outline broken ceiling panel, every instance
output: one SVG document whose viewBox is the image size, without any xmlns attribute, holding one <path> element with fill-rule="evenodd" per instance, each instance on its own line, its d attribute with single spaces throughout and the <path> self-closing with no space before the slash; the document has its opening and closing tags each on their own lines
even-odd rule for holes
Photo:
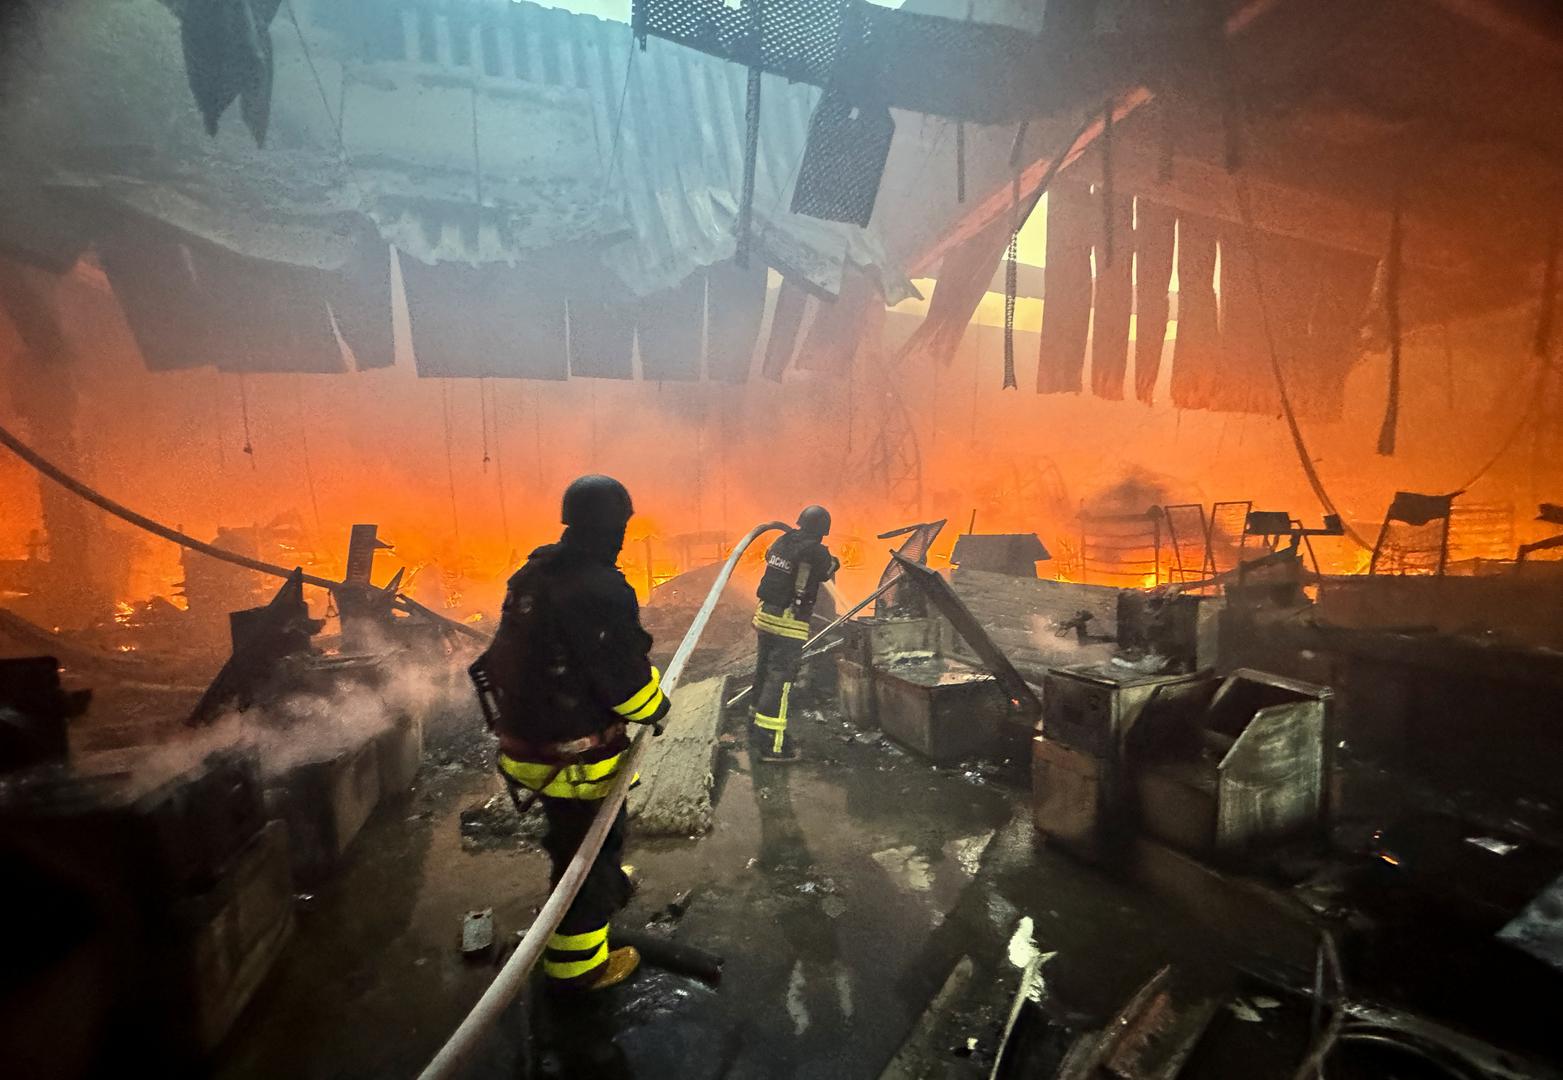
<svg viewBox="0 0 1563 1080">
<path fill-rule="evenodd" d="M 0 184 L 0 255 L 57 274 L 67 272 L 90 245 L 99 225 L 91 207 L 73 198 L 68 190 L 52 189 L 32 183 Z"/>
<path fill-rule="evenodd" d="M 745 269 L 729 261 L 715 265 L 707 272 L 707 378 L 724 382 L 743 382 L 748 378 L 767 300 L 767 270 L 756 259 Z"/>
<path fill-rule="evenodd" d="M 563 293 L 547 279 L 521 270 L 496 267 L 477 268 L 455 264 L 427 266 L 410 257 L 399 258 L 418 373 L 426 377 L 498 377 L 563 380 L 567 375 L 565 305 Z"/>
<path fill-rule="evenodd" d="M 366 229 L 367 234 L 361 239 L 358 252 L 338 271 L 325 274 L 325 298 L 336 329 L 352 353 L 357 370 L 390 367 L 394 362 L 394 338 L 391 302 L 390 249 L 376 234 Z"/>
<path fill-rule="evenodd" d="M 839 297 L 832 301 L 812 298 L 814 317 L 799 350 L 796 363 L 799 369 L 843 376 L 849 372 L 860 342 L 870 328 L 879 325 L 869 317 L 875 309 L 882 311 L 884 306 L 872 282 L 861 272 L 853 272 L 848 278 Z"/>
<path fill-rule="evenodd" d="M 183 77 L 179 22 L 159 0 L 126 0 L 90 17 L 73 8 L 49 24 L 37 94 L 0 106 L 0 136 L 49 151 L 51 160 L 28 164 L 33 184 L 64 183 L 179 227 L 241 255 L 330 269 L 352 259 L 357 223 L 369 218 L 382 237 L 422 262 L 514 265 L 550 260 L 562 248 L 591 255 L 634 296 L 652 295 L 731 257 L 743 154 L 744 72 L 732 64 L 659 40 L 633 53 L 629 26 L 532 4 L 460 0 L 433 8 L 414 2 L 325 2 L 299 6 L 301 31 L 276 34 L 271 146 L 262 152 L 232 123 L 208 139 Z M 870 269 L 892 302 L 916 294 L 872 231 L 790 213 L 792 188 L 818 89 L 766 77 L 755 220 L 764 256 L 820 294 L 836 295 L 846 263 Z M 0 220 L 0 244 L 27 239 Z M 316 76 L 332 93 L 323 104 Z"/>
<path fill-rule="evenodd" d="M 229 372 L 283 372 L 332 373 L 346 371 L 346 362 L 335 334 L 326 301 L 325 272 L 305 270 L 292 265 L 245 258 L 208 244 L 195 242 L 190 246 L 195 281 L 205 304 L 202 315 L 211 325 L 208 335 L 217 369 Z M 389 295 L 382 314 L 389 324 Z"/>
<path fill-rule="evenodd" d="M 790 364 L 795 351 L 808 297 L 805 291 L 789 279 L 784 279 L 777 295 L 762 365 L 762 373 L 765 378 L 779 382 Z"/>
<path fill-rule="evenodd" d="M 212 327 L 195 276 L 195 268 L 186 241 L 174 231 L 139 220 L 129 220 L 120 230 L 100 242 L 98 252 L 105 272 L 147 368 L 152 371 L 182 370 L 212 364 L 211 343 L 205 337 Z"/>
<path fill-rule="evenodd" d="M 243 256 L 145 216 L 124 216 L 98 243 L 98 256 L 148 369 L 158 371 L 214 365 L 223 371 L 332 373 L 347 370 L 338 334 L 363 367 L 385 366 L 391 362 L 391 314 L 388 263 L 383 247 L 372 233 L 362 233 L 360 253 L 335 271 Z"/>
<path fill-rule="evenodd" d="M 574 377 L 629 379 L 633 377 L 632 354 L 634 338 L 636 308 L 632 305 L 580 294 L 571 294 L 568 304 L 570 375 Z"/>
<path fill-rule="evenodd" d="M 1049 190 L 1045 266 L 1045 303 L 1040 334 L 1037 385 L 1037 393 L 1078 393 L 1081 389 L 1093 293 L 1091 262 L 1092 239 L 1097 227 L 1095 203 L 1087 187 L 1062 178 Z"/>
<path fill-rule="evenodd" d="M 930 300 L 928 312 L 901 351 L 904 356 L 926 354 L 947 365 L 951 362 L 980 303 L 992 284 L 1009 243 L 1011 231 L 1007 219 L 999 219 L 984 230 L 946 254 L 938 269 L 936 286 Z"/>
<path fill-rule="evenodd" d="M 705 276 L 704 272 L 693 274 L 677 287 L 645 298 L 637 306 L 637 340 L 643 378 L 649 381 L 687 381 L 699 379 L 702 336 L 705 318 Z"/>
<path fill-rule="evenodd" d="M 1214 220 L 1184 213 L 1179 217 L 1177 229 L 1178 324 L 1171 377 L 1171 395 L 1173 403 L 1180 408 L 1207 408 L 1215 393 L 1220 369 L 1220 344 L 1215 281 L 1218 226 Z"/>
<path fill-rule="evenodd" d="M 1169 209 L 1142 197 L 1136 200 L 1135 221 L 1135 290 L 1136 334 L 1134 354 L 1134 381 L 1136 399 L 1147 404 L 1152 401 L 1160 370 L 1170 309 L 1170 284 L 1175 247 L 1176 215 Z"/>
<path fill-rule="evenodd" d="M 896 125 L 884 107 L 857 106 L 832 89 L 822 95 L 810 120 L 808 137 L 790 207 L 794 213 L 866 227 L 870 221 Z"/>
<path fill-rule="evenodd" d="M 1133 275 L 1133 196 L 1120 190 L 1110 197 L 1099 195 L 1094 199 L 1097 221 L 1094 264 L 1096 271 L 1094 308 L 1091 332 L 1091 379 L 1093 392 L 1098 397 L 1114 400 L 1123 399 L 1134 294 Z M 1107 243 L 1106 232 L 1112 229 L 1112 244 Z M 1113 254 L 1108 258 L 1109 246 Z"/>
</svg>

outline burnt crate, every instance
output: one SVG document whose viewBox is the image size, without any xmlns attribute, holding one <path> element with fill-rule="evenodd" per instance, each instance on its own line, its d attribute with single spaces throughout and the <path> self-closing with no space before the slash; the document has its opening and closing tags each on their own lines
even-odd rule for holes
<svg viewBox="0 0 1563 1080">
<path fill-rule="evenodd" d="M 940 620 L 932 618 L 890 618 L 868 617 L 851 620 L 846 625 L 850 630 L 847 644 L 844 648 L 843 657 L 870 666 L 881 667 L 899 659 L 932 656 L 940 649 Z"/>
<path fill-rule="evenodd" d="M 287 823 L 293 875 L 301 882 L 319 882 L 336 868 L 351 843 L 381 799 L 381 745 L 378 736 L 326 756 L 298 763 L 267 782 L 265 790 L 266 803 L 271 814 Z"/>
<path fill-rule="evenodd" d="M 1086 859 L 1100 858 L 1108 850 L 1115 823 L 1108 763 L 1038 734 L 1032 741 L 1032 799 L 1034 824 L 1049 842 Z"/>
<path fill-rule="evenodd" d="M 292 887 L 285 825 L 272 820 L 235 860 L 212 889 L 173 905 L 153 953 L 163 972 L 157 982 L 164 1006 L 162 1019 L 173 1058 L 208 1054 L 219 1045 L 271 969 L 293 931 Z"/>
<path fill-rule="evenodd" d="M 875 704 L 874 673 L 870 667 L 855 660 L 838 659 L 837 664 L 838 697 L 844 714 L 855 726 L 864 728 L 877 726 L 877 712 Z"/>
<path fill-rule="evenodd" d="M 1147 834 L 1196 855 L 1240 857 L 1302 833 L 1322 836 L 1328 821 L 1329 739 L 1332 693 L 1331 689 L 1241 668 L 1223 681 L 1206 708 L 1189 713 L 1159 712 L 1148 719 L 1144 741 L 1133 760 L 1142 828 Z"/>
<path fill-rule="evenodd" d="M 1209 674 L 1173 675 L 1146 675 L 1107 663 L 1065 667 L 1048 672 L 1044 677 L 1042 733 L 1049 739 L 1098 758 L 1115 758 L 1123 735 L 1137 722 L 1147 705 L 1170 694 L 1182 695 L 1206 686 L 1214 693 L 1215 681 Z"/>
<path fill-rule="evenodd" d="M 262 828 L 266 817 L 257 757 L 250 751 L 226 750 L 192 763 L 177 745 L 164 748 L 133 748 L 83 756 L 71 766 L 55 766 L 16 776 L 0 795 L 0 815 L 60 852 L 110 850 L 133 891 L 152 899 L 178 896 L 209 887 L 232 859 Z"/>
<path fill-rule="evenodd" d="M 423 719 L 419 713 L 408 713 L 395 718 L 388 729 L 376 738 L 382 797 L 387 798 L 406 794 L 411 788 L 421 763 L 423 748 Z"/>
<path fill-rule="evenodd" d="M 1019 756 L 1031 731 L 1015 720 L 1007 697 L 994 677 L 955 661 L 929 658 L 895 664 L 873 672 L 874 704 L 881 729 L 900 744 L 938 763 L 972 759 L 996 761 Z"/>
</svg>

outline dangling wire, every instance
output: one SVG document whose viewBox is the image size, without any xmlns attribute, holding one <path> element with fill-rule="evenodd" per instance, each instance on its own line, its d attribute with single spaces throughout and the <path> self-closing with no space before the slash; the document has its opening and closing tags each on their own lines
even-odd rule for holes
<svg viewBox="0 0 1563 1080">
<path fill-rule="evenodd" d="M 1403 232 L 1403 211 L 1405 180 L 1401 178 L 1397 181 L 1392 211 L 1386 265 L 1384 302 L 1389 340 L 1390 357 L 1386 406 L 1376 451 L 1383 456 L 1394 456 L 1396 448 L 1400 399 L 1402 359 L 1401 294 Z"/>
<path fill-rule="evenodd" d="M 1004 331 L 1004 362 L 1003 389 L 1018 389 L 1014 355 L 1014 319 L 1018 281 L 1018 235 L 1023 221 L 1020 206 L 1020 184 L 1024 145 L 1029 124 L 1023 121 L 1017 128 L 1010 156 L 1012 178 L 1011 189 L 1012 198 L 1009 242 L 1005 258 Z"/>
<path fill-rule="evenodd" d="M 618 106 L 616 111 L 609 158 L 604 176 L 603 193 L 605 197 L 610 188 L 618 159 L 621 133 L 627 97 L 634 66 L 636 52 L 645 50 L 645 42 L 642 38 L 640 50 L 632 47 L 627 58 Z"/>
<path fill-rule="evenodd" d="M 1534 355 L 1545 358 L 1551 354 L 1556 311 L 1560 244 L 1559 219 L 1554 215 L 1550 228 L 1544 267 L 1542 290 L 1538 311 L 1537 326 L 1533 346 Z"/>
<path fill-rule="evenodd" d="M 479 383 L 480 395 L 480 422 L 482 445 L 482 457 L 481 462 L 483 470 L 486 474 L 490 460 L 487 394 L 487 376 L 482 376 Z"/>
<path fill-rule="evenodd" d="M 242 452 L 248 457 L 253 471 L 256 467 L 254 457 L 254 450 L 251 439 L 247 395 L 247 387 L 245 373 L 241 370 L 238 375 L 241 403 L 241 416 L 244 438 Z"/>
<path fill-rule="evenodd" d="M 1016 307 L 1018 280 L 1018 220 L 1013 225 L 1005 257 L 1004 331 L 1004 360 L 1003 389 L 1018 389 L 1015 365 L 1014 342 L 1014 319 Z M 1012 215 L 1017 220 L 1019 215 Z M 1018 180 L 1016 185 L 1018 197 Z"/>
<path fill-rule="evenodd" d="M 213 367 L 213 417 L 214 433 L 220 470 L 226 470 L 225 449 L 223 437 L 223 412 L 222 377 L 221 372 Z"/>
</svg>

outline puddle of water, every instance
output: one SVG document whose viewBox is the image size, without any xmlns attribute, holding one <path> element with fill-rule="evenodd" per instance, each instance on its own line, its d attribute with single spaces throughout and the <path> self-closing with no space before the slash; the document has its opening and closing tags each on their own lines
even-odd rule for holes
<svg viewBox="0 0 1563 1080">
<path fill-rule="evenodd" d="M 793 1021 L 796 1035 L 801 1036 L 806 1032 L 810 1024 L 810 1019 L 804 997 L 805 979 L 801 960 L 795 963 L 790 976 L 786 999 L 786 1007 Z"/>
<path fill-rule="evenodd" d="M 905 888 L 919 892 L 926 892 L 931 889 L 933 880 L 928 857 L 916 853 L 916 845 L 907 845 L 872 853 L 874 861 Z"/>
<path fill-rule="evenodd" d="M 968 877 L 975 878 L 980 868 L 982 858 L 995 836 L 994 829 L 987 832 L 948 842 L 944 847 L 945 855 L 957 863 Z"/>
</svg>

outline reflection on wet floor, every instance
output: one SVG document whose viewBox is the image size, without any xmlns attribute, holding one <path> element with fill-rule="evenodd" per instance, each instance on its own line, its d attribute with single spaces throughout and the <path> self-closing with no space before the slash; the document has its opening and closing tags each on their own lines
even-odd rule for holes
<svg viewBox="0 0 1563 1080">
<path fill-rule="evenodd" d="M 647 967 L 627 985 L 585 1001 L 555 1002 L 536 992 L 511 1011 L 515 1022 L 494 1039 L 474 1076 L 570 1075 L 720 1077 L 877 1076 L 941 981 L 969 932 L 946 925 L 969 893 L 985 851 L 1010 814 L 1015 794 L 958 769 L 937 770 L 873 741 L 850 740 L 839 718 L 814 714 L 798 724 L 806 762 L 750 772 L 745 753 L 725 749 L 713 832 L 699 841 L 630 841 L 646 883 L 623 918 L 639 927 L 682 892 L 693 890 L 674 936 L 726 957 L 720 988 Z M 481 965 L 462 962 L 458 946 L 463 913 L 492 906 L 500 941 L 512 943 L 546 893 L 546 862 L 524 844 L 462 846 L 460 811 L 484 802 L 496 784 L 475 738 L 456 760 L 432 756 L 410 805 L 385 809 L 366 828 L 345 871 L 302 913 L 299 937 L 231 1039 L 218 1066 L 220 1077 L 408 1075 L 417 1071 L 481 992 L 504 953 Z M 1000 942 L 1010 928 L 983 919 L 984 930 Z"/>
</svg>

